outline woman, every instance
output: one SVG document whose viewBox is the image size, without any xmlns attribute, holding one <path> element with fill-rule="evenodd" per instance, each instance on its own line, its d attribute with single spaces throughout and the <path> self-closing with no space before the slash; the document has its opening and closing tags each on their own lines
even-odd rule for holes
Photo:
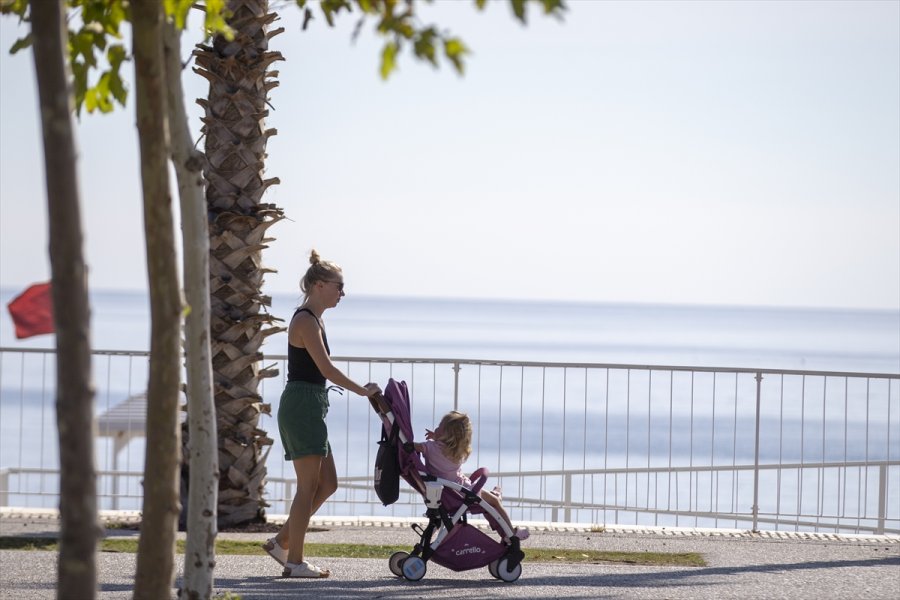
<svg viewBox="0 0 900 600">
<path fill-rule="evenodd" d="M 325 310 L 335 307 L 344 295 L 342 270 L 336 264 L 321 259 L 314 249 L 310 257 L 310 266 L 300 284 L 305 299 L 293 316 L 288 329 L 288 382 L 282 395 L 278 412 L 279 431 L 285 451 L 285 459 L 292 461 L 297 477 L 297 492 L 292 502 L 288 519 L 277 535 L 262 546 L 272 557 L 284 566 L 283 577 L 328 577 L 331 573 L 304 560 L 305 537 L 311 516 L 337 490 L 337 478 L 334 458 L 328 440 L 325 419 L 329 406 L 326 380 L 366 398 L 382 392 L 377 384 L 359 385 L 340 371 L 330 360 L 330 351 L 321 318 Z"/>
</svg>

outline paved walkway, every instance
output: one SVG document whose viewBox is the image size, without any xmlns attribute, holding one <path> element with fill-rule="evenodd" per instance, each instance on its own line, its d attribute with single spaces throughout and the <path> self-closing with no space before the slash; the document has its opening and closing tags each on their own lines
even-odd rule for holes
<svg viewBox="0 0 900 600">
<path fill-rule="evenodd" d="M 423 581 L 413 583 L 391 576 L 385 560 L 323 558 L 315 562 L 332 569 L 332 577 L 321 581 L 279 579 L 280 566 L 266 556 L 219 556 L 216 572 L 216 592 L 232 591 L 246 600 L 293 598 L 432 598 L 443 595 L 458 598 L 754 598 L 891 598 L 900 598 L 900 540 L 895 536 L 856 536 L 824 534 L 750 533 L 745 531 L 614 527 L 597 533 L 586 527 L 535 523 L 526 547 L 597 550 L 699 552 L 707 559 L 707 567 L 653 567 L 618 564 L 556 564 L 524 563 L 522 578 L 511 585 L 494 580 L 485 569 L 457 573 L 430 563 Z M 1 551 L 0 556 L 0 599 L 55 598 L 55 552 Z M 406 519 L 351 518 L 316 518 L 307 540 L 312 543 L 348 542 L 390 545 L 409 550 L 416 539 Z M 100 553 L 100 599 L 130 599 L 137 557 L 132 554 Z M 0 509 L 0 535 L 55 535 L 59 528 L 54 513 L 14 512 Z M 226 537 L 263 541 L 267 534 L 220 534 Z M 110 530 L 109 535 L 135 535 L 128 531 Z M 182 569 L 179 555 L 178 574 Z"/>
</svg>

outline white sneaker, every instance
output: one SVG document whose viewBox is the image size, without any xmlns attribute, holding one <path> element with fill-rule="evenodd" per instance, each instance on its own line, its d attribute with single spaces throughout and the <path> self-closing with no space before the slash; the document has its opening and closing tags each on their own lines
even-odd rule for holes
<svg viewBox="0 0 900 600">
<path fill-rule="evenodd" d="M 322 569 L 305 561 L 299 564 L 287 562 L 284 564 L 283 577 L 310 578 L 326 578 L 330 576 L 330 571 L 326 569 Z"/>
<path fill-rule="evenodd" d="M 286 564 L 288 553 L 288 548 L 283 548 L 278 544 L 277 539 L 273 537 L 267 540 L 261 547 L 275 560 L 282 565 Z"/>
</svg>

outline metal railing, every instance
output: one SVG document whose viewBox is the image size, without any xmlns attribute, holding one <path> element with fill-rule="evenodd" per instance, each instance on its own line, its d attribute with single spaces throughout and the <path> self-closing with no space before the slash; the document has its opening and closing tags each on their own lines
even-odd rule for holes
<svg viewBox="0 0 900 600">
<path fill-rule="evenodd" d="M 900 374 L 888 374 L 657 366 L 350 357 L 334 359 L 353 379 L 385 383 L 389 377 L 406 380 L 411 388 L 413 429 L 417 436 L 435 425 L 448 409 L 464 410 L 472 418 L 475 434 L 469 467 L 486 466 L 503 489 L 504 503 L 513 520 L 677 526 L 900 534 Z M 0 505 L 55 506 L 58 501 L 55 419 L 53 415 L 53 351 L 0 349 Z M 422 502 L 409 489 L 392 507 L 381 506 L 371 489 L 371 473 L 380 423 L 363 398 L 332 393 L 328 425 L 340 479 L 339 491 L 321 510 L 329 514 L 419 516 Z M 101 508 L 139 509 L 144 446 L 138 422 L 121 431 L 101 428 L 97 444 Z M 99 418 L 123 401 L 145 391 L 147 353 L 97 351 L 94 360 Z M 286 513 L 294 490 L 292 466 L 281 459 L 281 442 L 277 438 L 268 459 L 267 495 L 272 513 Z M 261 393 L 276 415 L 284 377 L 262 381 Z M 285 372 L 285 356 L 267 356 L 265 361 Z M 262 428 L 277 432 L 275 418 L 262 422 Z"/>
</svg>

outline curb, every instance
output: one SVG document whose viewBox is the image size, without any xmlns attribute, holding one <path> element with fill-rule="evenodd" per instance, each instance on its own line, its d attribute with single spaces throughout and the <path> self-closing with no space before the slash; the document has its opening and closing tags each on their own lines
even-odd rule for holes
<svg viewBox="0 0 900 600">
<path fill-rule="evenodd" d="M 549 522 L 524 522 L 520 523 L 533 531 L 560 533 L 580 533 L 720 538 L 733 539 L 754 539 L 865 542 L 900 544 L 900 535 L 855 534 L 766 530 L 755 532 L 743 529 L 634 526 Z M 329 516 L 315 515 L 310 520 L 310 526 L 332 527 L 406 528 L 415 523 L 421 522 L 420 518 L 379 516 Z M 7 519 L 43 521 L 59 521 L 59 511 L 55 509 L 44 509 L 20 507 L 0 507 L 0 520 Z M 140 523 L 141 511 L 101 510 L 99 514 L 100 523 Z M 281 525 L 287 519 L 287 515 L 267 515 L 267 522 Z M 486 530 L 489 526 L 480 519 L 473 519 L 472 524 Z"/>
</svg>

